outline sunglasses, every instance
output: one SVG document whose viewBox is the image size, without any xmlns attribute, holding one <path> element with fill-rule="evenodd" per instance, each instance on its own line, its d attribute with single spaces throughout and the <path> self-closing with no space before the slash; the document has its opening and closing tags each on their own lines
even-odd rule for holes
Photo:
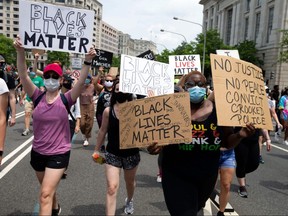
<svg viewBox="0 0 288 216">
<path fill-rule="evenodd" d="M 52 78 L 53 79 L 59 79 L 60 76 L 58 74 L 52 73 L 47 73 L 43 75 L 43 78 L 46 79 Z"/>
<path fill-rule="evenodd" d="M 187 82 L 184 84 L 186 89 L 188 89 L 196 86 L 200 87 L 204 87 L 205 85 L 206 84 L 201 82 L 201 81 L 196 83 L 192 81 L 191 82 Z"/>
<path fill-rule="evenodd" d="M 113 80 L 106 80 L 106 82 L 113 82 Z"/>
</svg>

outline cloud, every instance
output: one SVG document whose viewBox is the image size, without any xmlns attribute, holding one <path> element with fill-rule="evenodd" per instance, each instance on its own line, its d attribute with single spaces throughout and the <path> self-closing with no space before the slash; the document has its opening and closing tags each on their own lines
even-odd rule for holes
<svg viewBox="0 0 288 216">
<path fill-rule="evenodd" d="M 195 39 L 198 34 L 202 32 L 201 26 L 177 20 L 173 20 L 173 17 L 178 17 L 187 20 L 202 24 L 202 20 L 203 14 L 202 15 L 203 6 L 198 3 L 198 0 L 121 0 L 123 1 L 115 0 L 103 0 L 103 10 L 102 19 L 115 28 L 130 35 L 134 39 L 139 39 L 150 40 L 158 44 L 163 44 L 158 46 L 159 51 L 163 50 L 165 45 L 169 50 L 176 48 L 186 38 L 188 42 Z M 175 33 L 161 32 L 160 29 L 164 29 Z M 174 33 L 182 34 L 183 36 L 175 34 Z"/>
</svg>

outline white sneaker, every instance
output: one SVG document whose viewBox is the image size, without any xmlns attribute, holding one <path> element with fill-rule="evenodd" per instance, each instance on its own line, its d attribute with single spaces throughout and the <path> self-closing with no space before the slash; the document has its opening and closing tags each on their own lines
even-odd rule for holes
<svg viewBox="0 0 288 216">
<path fill-rule="evenodd" d="M 86 139 L 85 138 L 83 145 L 84 146 L 88 146 L 89 144 L 88 140 Z"/>
<path fill-rule="evenodd" d="M 22 134 L 22 136 L 26 136 L 29 135 L 30 131 L 29 129 L 25 129 Z"/>
<path fill-rule="evenodd" d="M 284 140 L 283 143 L 283 144 L 288 146 L 288 140 Z"/>
<path fill-rule="evenodd" d="M 278 132 L 275 132 L 274 139 L 276 139 L 274 140 L 278 142 L 279 141 L 279 137 Z"/>
<path fill-rule="evenodd" d="M 162 182 L 162 178 L 160 174 L 158 174 L 157 177 L 157 182 L 160 183 Z"/>
<path fill-rule="evenodd" d="M 127 201 L 127 197 L 125 200 L 125 206 L 124 213 L 127 214 L 133 214 L 134 213 L 133 198 L 128 202 Z"/>
</svg>

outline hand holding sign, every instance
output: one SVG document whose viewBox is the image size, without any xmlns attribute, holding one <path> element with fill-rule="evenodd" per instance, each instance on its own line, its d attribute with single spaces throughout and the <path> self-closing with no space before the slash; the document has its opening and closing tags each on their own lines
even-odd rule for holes
<svg viewBox="0 0 288 216">
<path fill-rule="evenodd" d="M 90 62 L 92 62 L 92 59 L 96 56 L 96 52 L 94 47 L 91 47 L 89 51 L 85 56 L 85 61 Z"/>
<path fill-rule="evenodd" d="M 13 43 L 15 48 L 17 52 L 24 51 L 24 49 L 23 45 L 19 36 L 17 36 L 17 37 L 14 42 L 15 43 Z"/>
</svg>

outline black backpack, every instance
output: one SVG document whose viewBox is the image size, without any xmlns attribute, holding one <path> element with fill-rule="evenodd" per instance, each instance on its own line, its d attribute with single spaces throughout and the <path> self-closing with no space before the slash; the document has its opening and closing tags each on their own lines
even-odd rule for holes
<svg viewBox="0 0 288 216">
<path fill-rule="evenodd" d="M 70 110 L 68 106 L 68 102 L 67 99 L 64 94 L 60 93 L 61 99 L 66 108 L 66 109 L 73 121 L 77 121 L 76 120 Z M 36 100 L 34 102 L 34 110 L 36 107 L 37 106 L 44 95 L 45 93 L 46 95 L 46 91 L 42 93 L 36 98 Z"/>
</svg>

